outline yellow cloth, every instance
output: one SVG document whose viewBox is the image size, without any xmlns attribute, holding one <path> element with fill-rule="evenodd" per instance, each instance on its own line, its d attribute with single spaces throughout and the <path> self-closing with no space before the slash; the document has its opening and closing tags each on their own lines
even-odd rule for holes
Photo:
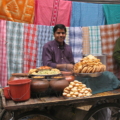
<svg viewBox="0 0 120 120">
<path fill-rule="evenodd" d="M 34 11 L 34 0 L 0 0 L 0 19 L 2 19 L 15 22 L 29 23 L 33 23 Z"/>
</svg>

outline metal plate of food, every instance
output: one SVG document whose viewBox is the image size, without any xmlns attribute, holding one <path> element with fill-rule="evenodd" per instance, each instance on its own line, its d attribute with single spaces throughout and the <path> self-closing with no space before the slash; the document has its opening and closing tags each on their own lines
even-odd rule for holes
<svg viewBox="0 0 120 120">
<path fill-rule="evenodd" d="M 100 76 L 103 72 L 97 72 L 95 73 L 73 73 L 77 76 L 86 77 L 96 77 Z"/>
<path fill-rule="evenodd" d="M 43 75 L 39 74 L 29 74 L 29 76 L 54 76 L 63 75 L 60 73 L 58 74 L 41 74 Z"/>
<path fill-rule="evenodd" d="M 42 70 L 36 71 L 29 75 L 32 76 L 52 76 L 61 75 L 61 74 L 60 70 L 56 69 L 46 69 Z"/>
</svg>

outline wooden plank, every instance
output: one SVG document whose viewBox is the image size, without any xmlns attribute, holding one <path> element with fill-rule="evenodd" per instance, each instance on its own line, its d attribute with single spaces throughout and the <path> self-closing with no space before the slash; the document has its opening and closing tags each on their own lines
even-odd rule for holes
<svg viewBox="0 0 120 120">
<path fill-rule="evenodd" d="M 3 90 L 1 90 L 2 103 L 3 107 L 6 107 L 6 100 L 3 93 Z"/>
<path fill-rule="evenodd" d="M 11 100 L 9 100 L 5 101 L 5 99 L 2 93 L 2 100 L 4 104 L 4 106 L 5 108 L 10 110 L 10 109 L 12 110 L 25 108 L 34 107 L 43 107 L 49 105 L 59 105 L 64 104 L 62 105 L 73 104 L 82 104 L 80 105 L 85 104 L 83 105 L 87 104 L 86 105 L 92 104 L 91 103 L 99 100 L 110 99 L 116 98 L 120 98 L 120 89 L 116 89 L 118 90 L 111 91 L 100 93 L 84 98 L 78 98 L 66 99 L 62 96 L 56 97 L 50 97 L 34 98 L 34 99 L 32 98 L 27 101 L 23 102 L 15 102 Z"/>
</svg>

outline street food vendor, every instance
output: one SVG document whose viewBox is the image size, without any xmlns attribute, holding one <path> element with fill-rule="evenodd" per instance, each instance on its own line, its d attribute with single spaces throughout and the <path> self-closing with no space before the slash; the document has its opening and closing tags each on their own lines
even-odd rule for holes
<svg viewBox="0 0 120 120">
<path fill-rule="evenodd" d="M 55 68 L 57 68 L 61 70 L 69 71 L 73 70 L 74 62 L 74 60 L 71 48 L 70 46 L 66 44 L 64 40 L 65 40 L 66 34 L 66 27 L 62 24 L 58 24 L 54 26 L 53 30 L 54 38 L 55 38 L 54 40 L 49 42 L 45 44 L 43 48 L 42 57 L 43 65 L 45 66 L 49 66 Z"/>
</svg>

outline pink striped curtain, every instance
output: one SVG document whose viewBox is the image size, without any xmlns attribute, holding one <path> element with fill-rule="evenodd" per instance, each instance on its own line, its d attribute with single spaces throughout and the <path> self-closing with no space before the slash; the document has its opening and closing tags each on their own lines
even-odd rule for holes
<svg viewBox="0 0 120 120">
<path fill-rule="evenodd" d="M 71 26 L 70 25 L 71 9 L 72 3 L 71 1 L 59 0 L 35 0 L 35 13 L 34 24 L 45 25 L 50 26 L 54 26 L 56 24 L 63 24 L 67 27 Z"/>
<path fill-rule="evenodd" d="M 7 85 L 7 61 L 6 52 L 7 54 L 6 47 L 6 21 L 4 20 L 0 20 L 0 87 L 3 87 Z"/>
</svg>

